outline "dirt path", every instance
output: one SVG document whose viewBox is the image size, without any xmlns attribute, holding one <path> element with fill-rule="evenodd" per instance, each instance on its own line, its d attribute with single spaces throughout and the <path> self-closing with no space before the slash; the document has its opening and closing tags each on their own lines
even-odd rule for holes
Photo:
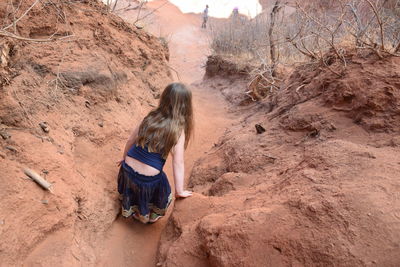
<svg viewBox="0 0 400 267">
<path fill-rule="evenodd" d="M 219 138 L 233 121 L 227 111 L 227 104 L 219 92 L 202 86 L 201 81 L 204 74 L 204 65 L 208 51 L 208 42 L 206 33 L 200 29 L 200 17 L 192 14 L 182 14 L 175 6 L 168 4 L 155 13 L 150 29 L 154 34 L 161 33 L 169 39 L 170 55 L 170 66 L 179 73 L 179 79 L 174 72 L 175 80 L 179 80 L 189 85 L 193 92 L 194 97 L 195 121 L 195 137 L 186 154 L 186 180 L 196 160 L 208 150 Z M 109 231 L 107 240 L 99 254 L 101 258 L 97 264 L 101 266 L 155 266 L 158 243 L 161 233 L 167 221 L 167 217 L 154 225 L 144 225 L 119 217 Z M 166 172 L 172 184 L 171 162 L 167 161 Z M 128 20 L 133 17 L 133 13 L 127 12 L 121 15 Z M 149 7 L 154 8 L 159 6 L 164 2 L 151 2 Z"/>
</svg>

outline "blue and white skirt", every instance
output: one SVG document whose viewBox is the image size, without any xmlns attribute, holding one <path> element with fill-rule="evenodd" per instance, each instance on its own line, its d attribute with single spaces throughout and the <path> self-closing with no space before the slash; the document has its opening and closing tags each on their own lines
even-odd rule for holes
<svg viewBox="0 0 400 267">
<path fill-rule="evenodd" d="M 166 211 L 172 200 L 171 189 L 166 174 L 162 171 L 158 174 L 154 176 L 147 176 L 140 174 L 134 170 L 123 161 L 118 176 L 118 191 L 120 195 L 122 203 L 122 214 L 124 217 L 128 217 L 132 216 L 144 223 L 151 222 L 151 217 L 160 217 L 165 215 Z"/>
</svg>

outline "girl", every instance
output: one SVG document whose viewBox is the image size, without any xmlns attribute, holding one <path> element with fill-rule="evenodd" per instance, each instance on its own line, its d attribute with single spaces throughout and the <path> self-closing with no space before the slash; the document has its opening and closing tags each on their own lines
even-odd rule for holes
<svg viewBox="0 0 400 267">
<path fill-rule="evenodd" d="M 159 106 L 145 117 L 139 126 L 133 131 L 126 144 L 118 178 L 118 190 L 122 198 L 122 216 L 127 217 L 131 216 L 144 223 L 153 223 L 164 215 L 172 199 L 171 189 L 167 177 L 162 170 L 168 155 L 171 151 L 173 166 L 173 172 L 175 184 L 175 196 L 183 198 L 190 197 L 193 193 L 184 189 L 184 151 L 190 139 L 193 127 L 192 100 L 191 92 L 182 83 L 172 83 L 165 88 L 160 99 Z"/>
</svg>

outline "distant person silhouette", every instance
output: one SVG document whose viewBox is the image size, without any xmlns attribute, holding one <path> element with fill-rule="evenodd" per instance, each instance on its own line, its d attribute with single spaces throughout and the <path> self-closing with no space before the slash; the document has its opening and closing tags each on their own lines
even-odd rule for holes
<svg viewBox="0 0 400 267">
<path fill-rule="evenodd" d="M 239 19 L 239 9 L 238 7 L 234 7 L 233 12 L 232 10 L 231 18 L 234 23 L 237 23 Z"/>
<path fill-rule="evenodd" d="M 238 7 L 234 7 L 233 12 L 232 10 L 233 17 L 237 17 L 239 13 L 239 8 Z"/>
<path fill-rule="evenodd" d="M 204 28 L 206 28 L 207 27 L 208 15 L 209 10 L 208 12 L 209 7 L 207 4 L 206 7 L 204 11 L 203 12 L 203 22 L 201 27 Z"/>
</svg>

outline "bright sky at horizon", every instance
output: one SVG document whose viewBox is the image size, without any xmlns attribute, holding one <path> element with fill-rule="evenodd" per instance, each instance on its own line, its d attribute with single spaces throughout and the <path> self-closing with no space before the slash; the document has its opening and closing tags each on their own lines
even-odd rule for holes
<svg viewBox="0 0 400 267">
<path fill-rule="evenodd" d="M 240 13 L 247 16 L 254 17 L 262 11 L 262 8 L 258 0 L 168 0 L 172 3 L 178 7 L 184 13 L 202 13 L 206 5 L 209 5 L 209 16 L 221 18 L 226 18 L 230 16 L 234 8 L 238 7 Z"/>
</svg>

